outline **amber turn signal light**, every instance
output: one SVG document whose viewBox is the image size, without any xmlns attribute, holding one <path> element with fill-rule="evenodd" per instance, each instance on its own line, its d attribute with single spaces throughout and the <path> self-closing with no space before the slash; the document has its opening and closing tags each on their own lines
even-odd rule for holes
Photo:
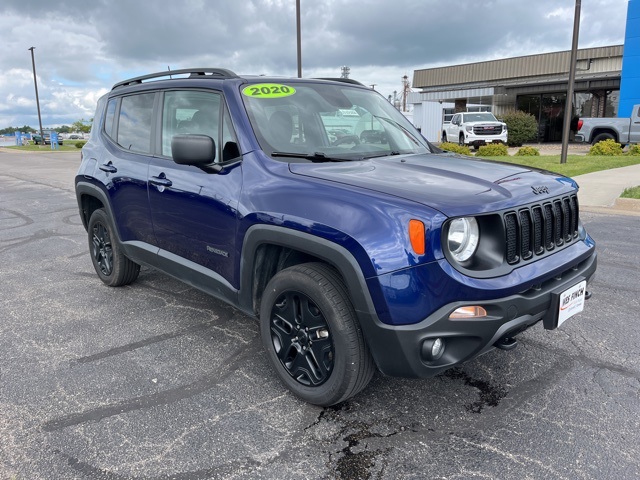
<svg viewBox="0 0 640 480">
<path fill-rule="evenodd" d="M 415 253 L 422 256 L 425 252 L 425 226 L 423 222 L 415 219 L 411 219 L 409 223 L 409 235 L 412 248 Z"/>
</svg>

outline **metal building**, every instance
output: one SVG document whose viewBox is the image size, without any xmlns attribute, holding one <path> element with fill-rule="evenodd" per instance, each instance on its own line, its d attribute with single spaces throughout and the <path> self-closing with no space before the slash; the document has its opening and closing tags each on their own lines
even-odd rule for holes
<svg viewBox="0 0 640 480">
<path fill-rule="evenodd" d="M 534 115 L 538 121 L 539 127 L 538 141 L 543 142 L 561 142 L 571 51 L 558 52 L 414 71 L 412 86 L 420 91 L 409 94 L 409 103 L 414 105 L 413 120 L 428 140 L 438 142 L 441 136 L 443 122 L 459 111 L 490 111 L 497 115 L 515 109 L 526 111 Z M 582 49 L 578 50 L 573 119 L 577 120 L 578 116 L 616 117 L 619 101 L 623 51 L 623 45 L 612 46 Z"/>
</svg>

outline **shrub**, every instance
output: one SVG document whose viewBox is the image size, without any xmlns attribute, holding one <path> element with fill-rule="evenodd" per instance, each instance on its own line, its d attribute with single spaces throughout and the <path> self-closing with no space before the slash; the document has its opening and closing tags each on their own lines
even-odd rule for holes
<svg viewBox="0 0 640 480">
<path fill-rule="evenodd" d="M 638 144 L 633 144 L 635 145 L 630 145 L 628 150 L 627 155 L 636 156 L 640 155 L 640 145 Z"/>
<path fill-rule="evenodd" d="M 491 144 L 480 146 L 480 147 L 475 156 L 484 156 L 488 157 L 499 156 L 508 156 L 507 146 L 503 144 L 499 143 L 495 143 Z"/>
<path fill-rule="evenodd" d="M 536 139 L 538 132 L 538 124 L 534 116 L 525 112 L 517 110 L 513 110 L 505 113 L 498 118 L 507 124 L 508 134 L 508 146 L 521 146 L 526 142 Z"/>
<path fill-rule="evenodd" d="M 80 142 L 75 142 L 75 144 L 76 148 L 81 149 L 86 143 L 86 141 L 78 141 Z"/>
<path fill-rule="evenodd" d="M 462 146 L 454 143 L 448 142 L 444 142 L 440 145 L 440 149 L 463 155 L 472 155 L 468 146 Z"/>
<path fill-rule="evenodd" d="M 540 154 L 538 150 L 536 148 L 528 146 L 527 146 L 520 148 L 515 154 L 515 156 L 539 156 Z"/>
<path fill-rule="evenodd" d="M 611 156 L 622 155 L 622 146 L 613 139 L 607 139 L 597 143 L 590 148 L 588 155 L 596 155 Z"/>
</svg>

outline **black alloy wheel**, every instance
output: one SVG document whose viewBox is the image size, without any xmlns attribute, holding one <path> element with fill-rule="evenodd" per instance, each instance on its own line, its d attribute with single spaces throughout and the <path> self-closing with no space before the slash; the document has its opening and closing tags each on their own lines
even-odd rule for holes
<svg viewBox="0 0 640 480">
<path fill-rule="evenodd" d="M 96 222 L 93 226 L 92 233 L 92 253 L 94 261 L 104 276 L 110 276 L 113 270 L 113 252 L 109 232 L 106 226 L 100 222 Z"/>
<path fill-rule="evenodd" d="M 329 377 L 333 369 L 334 350 L 333 341 L 326 319 L 315 303 L 308 297 L 300 292 L 286 291 L 277 299 L 272 308 L 270 319 L 271 336 L 274 350 L 283 367 L 293 379 L 305 386 L 317 386 L 323 384 Z"/>
<path fill-rule="evenodd" d="M 370 354 L 344 282 L 336 270 L 328 265 L 320 263 L 306 263 L 281 270 L 268 283 L 261 298 L 260 317 L 261 338 L 270 362 L 282 382 L 296 395 L 307 402 L 322 406 L 330 406 L 350 398 L 366 387 L 376 369 Z"/>
<path fill-rule="evenodd" d="M 120 247 L 109 217 L 105 210 L 101 208 L 93 211 L 88 224 L 88 239 L 91 259 L 97 274 L 104 283 L 115 287 L 130 284 L 138 277 L 140 266 L 125 256 Z"/>
</svg>

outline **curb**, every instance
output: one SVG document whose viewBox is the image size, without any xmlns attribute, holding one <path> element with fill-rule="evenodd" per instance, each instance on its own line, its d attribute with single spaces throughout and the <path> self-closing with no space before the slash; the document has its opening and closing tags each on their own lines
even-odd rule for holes
<svg viewBox="0 0 640 480">
<path fill-rule="evenodd" d="M 613 205 L 608 207 L 602 206 L 592 206 L 580 205 L 580 212 L 594 213 L 612 215 L 635 216 L 640 217 L 640 200 L 632 199 L 621 199 L 619 197 Z"/>
<path fill-rule="evenodd" d="M 640 200 L 636 199 L 626 198 L 617 198 L 612 208 L 616 210 L 621 210 L 634 211 L 640 213 Z"/>
</svg>

